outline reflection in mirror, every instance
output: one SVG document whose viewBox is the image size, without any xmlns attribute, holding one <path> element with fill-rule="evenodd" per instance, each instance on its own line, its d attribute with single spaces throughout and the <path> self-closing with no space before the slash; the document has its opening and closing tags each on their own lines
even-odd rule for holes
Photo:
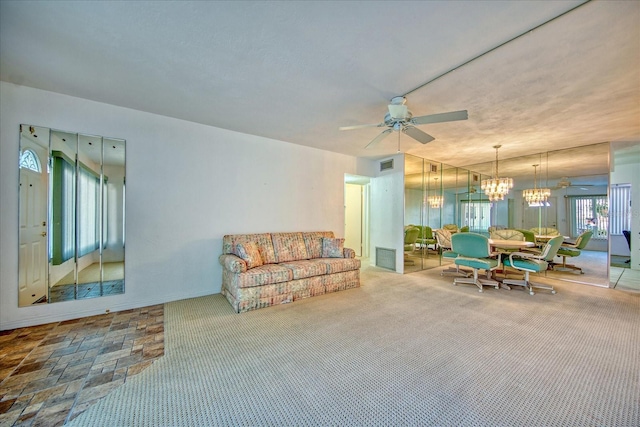
<svg viewBox="0 0 640 427">
<path fill-rule="evenodd" d="M 47 275 L 47 236 L 49 219 L 47 208 L 49 129 L 32 126 L 21 126 L 19 178 L 20 187 L 19 192 L 20 201 L 19 206 L 19 305 L 23 306 L 46 301 L 48 280 Z"/>
<path fill-rule="evenodd" d="M 26 234 L 24 224 L 35 221 L 30 218 L 32 211 L 44 211 L 44 220 L 36 222 L 41 226 L 40 236 L 45 236 L 42 263 L 34 261 L 34 250 L 26 247 L 21 236 L 20 249 L 20 292 L 19 305 L 24 306 L 36 303 L 56 302 L 124 293 L 124 211 L 125 189 L 125 141 L 61 131 L 26 125 L 22 125 L 20 143 L 21 148 L 21 184 L 20 201 L 21 235 Z M 37 199 L 22 189 L 28 173 L 22 159 L 34 144 L 32 140 L 38 140 L 41 148 L 40 161 L 46 166 L 41 177 L 42 193 Z M 44 280 L 33 280 L 37 276 Z"/>
<path fill-rule="evenodd" d="M 546 228 L 555 229 L 569 241 L 576 241 L 584 231 L 592 231 L 592 237 L 586 246 L 580 250 L 580 256 L 566 257 L 565 262 L 581 267 L 581 271 L 573 269 L 564 269 L 560 265 L 556 270 L 547 272 L 547 276 L 563 280 L 608 286 L 608 218 L 609 214 L 608 203 L 609 143 L 601 143 L 590 145 L 513 158 L 500 158 L 500 175 L 514 178 L 514 187 L 504 200 L 492 204 L 490 213 L 491 225 L 517 229 Z M 551 189 L 547 202 L 539 205 L 531 205 L 524 199 L 522 191 L 537 186 Z M 491 174 L 492 162 L 465 166 L 473 173 L 481 173 L 481 179 Z M 556 257 L 555 261 L 562 265 L 563 257 Z M 481 227 L 475 226 L 481 232 L 488 232 Z"/>
</svg>

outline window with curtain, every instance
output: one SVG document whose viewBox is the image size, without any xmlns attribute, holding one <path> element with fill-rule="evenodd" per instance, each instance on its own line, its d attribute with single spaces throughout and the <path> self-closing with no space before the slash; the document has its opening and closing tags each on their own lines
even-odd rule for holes
<svg viewBox="0 0 640 427">
<path fill-rule="evenodd" d="M 610 233 L 613 235 L 622 235 L 622 230 L 631 230 L 631 186 L 627 184 L 625 185 L 616 185 L 611 187 L 610 192 L 610 217 Z"/>
<path fill-rule="evenodd" d="M 608 199 L 606 195 L 598 195 L 596 196 L 569 196 L 571 216 L 571 236 L 574 238 L 578 236 L 583 232 L 587 230 L 592 230 L 593 234 L 592 239 L 605 239 L 608 237 L 609 221 L 609 210 Z"/>
<path fill-rule="evenodd" d="M 53 265 L 58 265 L 74 257 L 75 253 L 75 167 L 74 162 L 61 152 L 55 151 L 52 154 L 52 178 L 55 183 L 51 186 L 54 190 L 52 194 L 52 223 L 50 240 L 51 250 L 51 260 Z"/>
<path fill-rule="evenodd" d="M 99 249 L 100 241 L 100 224 L 99 220 L 100 208 L 100 178 L 92 171 L 84 165 L 80 164 L 79 168 L 78 183 L 78 256 L 80 257 Z"/>
</svg>

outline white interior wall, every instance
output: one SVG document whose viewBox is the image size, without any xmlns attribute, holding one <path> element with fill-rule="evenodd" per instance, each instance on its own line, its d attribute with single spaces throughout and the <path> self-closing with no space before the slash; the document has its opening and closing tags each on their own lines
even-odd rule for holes
<svg viewBox="0 0 640 427">
<path fill-rule="evenodd" d="M 372 170 L 370 162 L 348 156 L 235 132 L 115 106 L 0 82 L 0 115 L 2 122 L 0 133 L 0 199 L 2 204 L 0 222 L 0 330 L 49 322 L 161 303 L 220 292 L 222 272 L 217 260 L 220 253 L 223 234 L 309 230 L 332 230 L 340 237 L 344 231 L 343 189 L 345 173 L 365 175 Z M 118 296 L 18 308 L 18 168 L 19 126 L 22 122 L 56 129 L 125 139 L 127 152 L 126 251 L 126 294 Z"/>
<path fill-rule="evenodd" d="M 376 247 L 396 249 L 396 272 L 404 273 L 404 255 L 403 251 L 404 235 L 403 231 L 404 221 L 404 155 L 400 154 L 393 157 L 394 163 L 394 170 L 380 172 L 378 176 L 371 179 L 370 204 L 371 215 L 370 220 L 370 265 L 375 265 Z"/>
</svg>

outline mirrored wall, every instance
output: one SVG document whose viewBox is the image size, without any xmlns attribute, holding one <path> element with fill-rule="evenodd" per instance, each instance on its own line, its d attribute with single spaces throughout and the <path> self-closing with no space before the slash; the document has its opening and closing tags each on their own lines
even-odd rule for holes
<svg viewBox="0 0 640 427">
<path fill-rule="evenodd" d="M 481 188 L 482 180 L 495 177 L 496 161 L 456 167 L 409 155 L 405 155 L 405 228 L 412 226 L 427 227 L 434 230 L 444 226 L 489 235 L 489 227 L 517 229 L 554 228 L 570 242 L 586 231 L 591 231 L 591 239 L 580 255 L 563 261 L 578 266 L 582 270 L 549 271 L 548 275 L 564 280 L 608 286 L 609 217 L 613 214 L 609 208 L 608 187 L 609 165 L 609 143 L 591 145 L 513 158 L 499 159 L 499 177 L 512 177 L 514 185 L 503 200 L 491 201 Z M 440 259 L 437 248 L 416 241 L 413 251 L 405 244 L 405 273 L 438 266 L 449 261 Z M 529 202 L 523 195 L 523 190 L 548 189 L 550 193 L 544 202 Z M 559 257 L 555 260 L 561 264 L 563 258 Z"/>
<path fill-rule="evenodd" d="M 26 124 L 20 126 L 19 281 L 19 306 L 83 299 L 124 293 L 125 231 L 125 140 L 57 130 Z"/>
</svg>

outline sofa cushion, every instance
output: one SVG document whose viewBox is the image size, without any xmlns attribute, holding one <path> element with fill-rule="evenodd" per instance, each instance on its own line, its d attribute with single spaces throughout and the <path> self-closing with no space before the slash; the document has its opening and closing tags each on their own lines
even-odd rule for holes
<svg viewBox="0 0 640 427">
<path fill-rule="evenodd" d="M 295 233 L 273 233 L 272 235 L 273 247 L 275 251 L 276 258 L 278 263 L 291 261 L 308 259 L 309 258 L 302 235 L 302 233 L 297 232 Z"/>
<path fill-rule="evenodd" d="M 236 255 L 245 261 L 248 269 L 254 268 L 263 265 L 263 262 L 259 250 L 258 245 L 254 242 L 248 242 L 244 243 L 238 243 L 236 246 Z"/>
<path fill-rule="evenodd" d="M 322 238 L 322 258 L 343 258 L 344 238 Z"/>
<path fill-rule="evenodd" d="M 327 265 L 327 273 L 330 274 L 347 271 L 355 270 L 359 270 L 361 265 L 360 259 L 352 258 L 323 258 L 316 261 L 322 262 Z"/>
<path fill-rule="evenodd" d="M 236 286 L 241 288 L 259 286 L 270 284 L 274 284 L 289 281 L 293 279 L 293 275 L 291 270 L 285 267 L 275 264 L 267 264 L 250 269 L 243 273 L 235 274 L 237 282 Z"/>
<path fill-rule="evenodd" d="M 330 231 L 326 232 L 304 232 L 302 233 L 306 248 L 308 253 L 309 259 L 322 258 L 322 237 L 332 238 L 334 237 L 334 233 Z"/>
<path fill-rule="evenodd" d="M 260 234 L 248 234 L 226 235 L 223 238 L 223 253 L 228 254 L 235 253 L 235 246 L 239 243 L 255 242 L 258 246 L 261 258 L 264 264 L 275 264 L 277 263 L 270 233 L 264 233 Z"/>
<path fill-rule="evenodd" d="M 327 264 L 323 262 L 319 259 L 313 260 L 304 260 L 281 263 L 279 265 L 287 268 L 291 270 L 293 275 L 294 280 L 323 275 L 327 274 L 328 270 Z"/>
</svg>

